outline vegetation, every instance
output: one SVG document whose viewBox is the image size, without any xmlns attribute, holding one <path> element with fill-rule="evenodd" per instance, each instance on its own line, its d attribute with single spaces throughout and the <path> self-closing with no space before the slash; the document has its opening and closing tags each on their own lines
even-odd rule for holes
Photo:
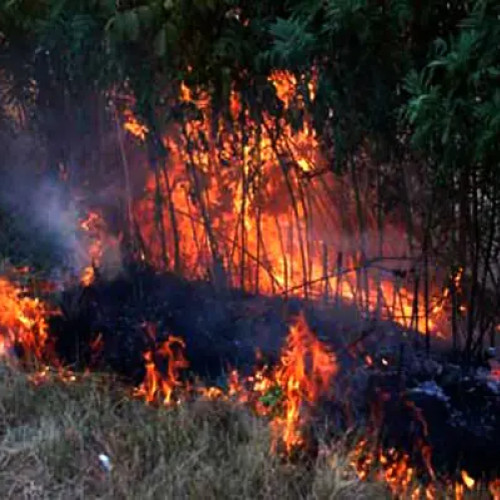
<svg viewBox="0 0 500 500">
<path fill-rule="evenodd" d="M 0 366 L 0 406 L 2 413 L 0 424 L 0 493 L 3 498 L 103 498 L 123 499 L 190 498 L 286 498 L 331 498 L 360 499 L 389 498 L 383 487 L 369 482 L 359 483 L 346 463 L 338 456 L 320 457 L 310 466 L 284 463 L 270 452 L 270 431 L 265 422 L 247 413 L 243 408 L 217 402 L 199 402 L 173 409 L 156 410 L 131 399 L 114 384 L 95 375 L 82 382 L 67 384 L 57 381 L 35 387 L 17 372 Z M 107 463 L 100 454 L 109 458 L 109 469 Z"/>
<path fill-rule="evenodd" d="M 361 178 L 377 189 L 377 220 L 398 209 L 405 214 L 406 230 L 412 252 L 416 287 L 424 287 L 427 307 L 432 268 L 438 266 L 452 285 L 454 346 L 464 351 L 466 361 L 481 355 L 485 344 L 494 345 L 500 300 L 499 264 L 500 246 L 500 149 L 500 8 L 494 0 L 464 0 L 456 2 L 392 0 L 373 2 L 362 0 L 255 2 L 244 0 L 133 0 L 122 2 L 102 0 L 7 0 L 0 9 L 0 120 L 11 133 L 28 128 L 35 130 L 45 147 L 46 168 L 55 176 L 62 166 L 73 170 L 76 179 L 91 175 L 104 152 L 103 138 L 112 126 L 115 109 L 120 107 L 122 94 L 132 95 L 136 112 L 149 128 L 146 142 L 151 168 L 158 173 L 167 152 L 160 139 L 170 123 L 193 111 L 174 104 L 182 81 L 208 90 L 215 113 L 227 114 L 231 88 L 241 91 L 244 108 L 259 117 L 264 110 L 275 117 L 283 116 L 300 129 L 304 111 L 297 101 L 285 111 L 267 77 L 271 69 L 285 68 L 302 77 L 302 97 L 322 139 L 332 170 L 350 175 L 361 207 Z M 316 97 L 312 102 L 307 95 L 307 81 L 318 79 Z M 364 219 L 359 209 L 360 246 L 363 253 Z M 164 198 L 158 187 L 157 202 L 159 214 Z M 467 312 L 464 317 L 458 305 L 467 302 Z M 165 233 L 157 216 L 160 234 Z"/>
</svg>

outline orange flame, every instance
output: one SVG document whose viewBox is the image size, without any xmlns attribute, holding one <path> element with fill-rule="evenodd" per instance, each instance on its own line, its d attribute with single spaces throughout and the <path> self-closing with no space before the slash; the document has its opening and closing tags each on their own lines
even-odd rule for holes
<svg viewBox="0 0 500 500">
<path fill-rule="evenodd" d="M 90 211 L 84 219 L 80 223 L 80 228 L 83 234 L 82 242 L 84 247 L 83 254 L 83 258 L 89 263 L 83 269 L 80 274 L 80 283 L 86 287 L 90 286 L 96 280 L 96 270 L 101 266 L 106 251 L 117 250 L 119 243 L 119 239 L 109 233 L 106 222 L 102 214 L 96 211 Z"/>
<path fill-rule="evenodd" d="M 49 312 L 45 305 L 38 299 L 26 296 L 24 290 L 5 278 L 0 276 L 0 356 L 5 356 L 11 348 L 17 345 L 21 347 L 26 362 L 29 358 L 40 361 L 47 357 L 48 325 L 46 319 Z"/>
<path fill-rule="evenodd" d="M 469 477 L 468 473 L 464 470 L 461 471 L 461 476 L 463 481 L 465 485 L 468 489 L 472 489 L 473 488 L 475 484 L 475 480 L 470 476 Z"/>
<path fill-rule="evenodd" d="M 281 439 L 288 454 L 303 443 L 301 429 L 306 422 L 312 408 L 319 399 L 329 393 L 332 378 L 337 372 L 336 356 L 322 342 L 317 339 L 308 326 L 304 315 L 300 314 L 291 326 L 280 360 L 276 367 L 268 374 L 267 366 L 241 382 L 235 369 L 230 374 L 227 394 L 217 387 L 203 387 L 198 390 L 206 399 L 223 399 L 230 397 L 244 404 L 248 404 L 260 415 L 270 415 L 271 409 L 261 401 L 274 387 L 279 389 L 279 402 L 280 410 L 272 418 L 271 424 L 274 432 L 273 450 Z M 145 378 L 141 384 L 134 392 L 135 396 L 142 398 L 149 403 L 161 401 L 165 406 L 180 400 L 173 400 L 173 390 L 179 389 L 179 399 L 188 397 L 191 387 L 182 383 L 179 372 L 189 366 L 183 354 L 185 344 L 182 338 L 171 336 L 156 351 L 148 350 L 144 353 L 145 367 Z M 156 357 L 167 363 L 167 374 L 163 375 L 155 363 Z"/>
<path fill-rule="evenodd" d="M 291 327 L 279 364 L 274 373 L 274 381 L 283 391 L 284 405 L 284 416 L 277 417 L 273 422 L 273 427 L 278 430 L 282 437 L 287 453 L 303 443 L 300 429 L 304 423 L 304 418 L 301 414 L 303 404 L 313 404 L 322 396 L 328 394 L 332 378 L 337 372 L 336 358 L 322 342 L 318 340 L 309 328 L 302 312 Z"/>
<path fill-rule="evenodd" d="M 179 337 L 169 336 L 167 340 L 162 343 L 156 352 L 149 350 L 144 353 L 145 367 L 146 372 L 144 380 L 140 386 L 134 391 L 136 397 L 144 398 L 146 402 L 151 403 L 159 401 L 166 406 L 173 402 L 173 393 L 175 388 L 182 387 L 182 382 L 180 379 L 180 371 L 188 367 L 189 365 L 182 352 L 185 347 L 184 341 Z M 167 362 L 167 372 L 165 376 L 157 367 L 155 361 L 155 356 L 157 356 L 162 360 Z"/>
<path fill-rule="evenodd" d="M 165 263 L 181 271 L 188 278 L 218 277 L 223 267 L 225 283 L 260 293 L 290 295 L 343 300 L 360 306 L 365 310 L 422 332 L 426 330 L 425 302 L 420 291 L 411 291 L 410 282 L 391 276 L 391 260 L 409 254 L 400 221 L 394 216 L 383 230 L 384 237 L 379 236 L 377 219 L 368 208 L 377 201 L 368 189 L 364 217 L 365 233 L 359 234 L 358 215 L 350 180 L 330 173 L 311 120 L 305 113 L 302 128 L 296 131 L 285 119 L 264 114 L 260 121 L 253 118 L 236 92 L 231 92 L 230 107 L 233 122 L 214 115 L 208 95 L 181 83 L 180 98 L 198 107 L 199 114 L 170 129 L 162 141 L 169 152 L 164 169 L 148 176 L 144 197 L 135 203 L 135 217 L 150 260 L 160 268 Z M 295 101 L 300 108 L 303 97 L 298 90 L 300 79 L 286 71 L 274 71 L 269 78 L 286 110 Z M 440 336 L 445 316 L 442 290 L 435 290 L 439 300 L 433 300 L 428 311 L 429 329 Z M 370 255 L 389 257 L 386 274 L 370 267 Z M 136 126 L 132 115 L 127 111 L 125 129 L 143 139 L 147 129 Z M 315 95 L 315 79 L 306 84 L 311 100 Z M 360 239 L 364 239 L 364 257 L 360 250 Z M 161 220 L 163 230 L 159 230 L 158 208 Z M 158 192 L 166 194 L 159 202 Z"/>
</svg>

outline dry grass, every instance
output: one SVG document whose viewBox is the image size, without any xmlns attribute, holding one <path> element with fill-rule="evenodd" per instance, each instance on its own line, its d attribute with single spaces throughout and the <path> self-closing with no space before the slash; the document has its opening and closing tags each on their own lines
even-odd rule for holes
<svg viewBox="0 0 500 500">
<path fill-rule="evenodd" d="M 0 367 L 0 498 L 53 499 L 61 498 L 174 499 L 251 498 L 315 499 L 330 498 L 386 498 L 384 491 L 376 485 L 356 481 L 340 459 L 320 458 L 311 466 L 285 464 L 271 454 L 269 429 L 265 422 L 230 404 L 200 401 L 173 409 L 159 410 L 147 407 L 139 401 L 133 401 L 114 385 L 95 377 L 73 384 L 50 383 L 34 388 L 23 376 L 8 368 Z M 99 461 L 100 453 L 109 455 L 112 465 L 112 471 L 107 473 Z"/>
</svg>

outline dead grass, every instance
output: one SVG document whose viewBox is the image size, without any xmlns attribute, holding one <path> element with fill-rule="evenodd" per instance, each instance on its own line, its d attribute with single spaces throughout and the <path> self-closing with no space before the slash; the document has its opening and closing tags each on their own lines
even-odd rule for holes
<svg viewBox="0 0 500 500">
<path fill-rule="evenodd" d="M 265 422 L 230 404 L 200 401 L 173 409 L 154 409 L 131 399 L 113 385 L 96 376 L 69 386 L 54 382 L 34 388 L 23 376 L 2 365 L 0 369 L 0 498 L 42 499 L 100 498 L 135 499 L 211 499 L 240 498 L 321 499 L 325 498 L 366 499 L 387 498 L 386 492 L 377 485 L 357 481 L 338 457 L 321 457 L 311 466 L 285 464 L 271 454 L 269 429 Z M 108 473 L 99 461 L 99 453 L 110 457 L 112 470 Z"/>
</svg>

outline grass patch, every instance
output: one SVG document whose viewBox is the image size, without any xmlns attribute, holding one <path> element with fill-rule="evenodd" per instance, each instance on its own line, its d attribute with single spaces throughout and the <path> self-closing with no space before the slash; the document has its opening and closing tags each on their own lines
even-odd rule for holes
<svg viewBox="0 0 500 500">
<path fill-rule="evenodd" d="M 193 499 L 258 498 L 317 499 L 324 498 L 366 499 L 387 498 L 385 490 L 377 484 L 359 482 L 340 457 L 321 456 L 312 464 L 286 464 L 270 452 L 271 436 L 266 422 L 252 415 L 245 409 L 226 402 L 199 401 L 169 409 L 154 409 L 130 398 L 115 384 L 96 375 L 68 385 L 53 381 L 35 388 L 24 376 L 3 365 L 0 369 L 0 498 L 44 498 Z M 108 473 L 99 460 L 100 453 L 110 457 L 112 468 Z"/>
</svg>

